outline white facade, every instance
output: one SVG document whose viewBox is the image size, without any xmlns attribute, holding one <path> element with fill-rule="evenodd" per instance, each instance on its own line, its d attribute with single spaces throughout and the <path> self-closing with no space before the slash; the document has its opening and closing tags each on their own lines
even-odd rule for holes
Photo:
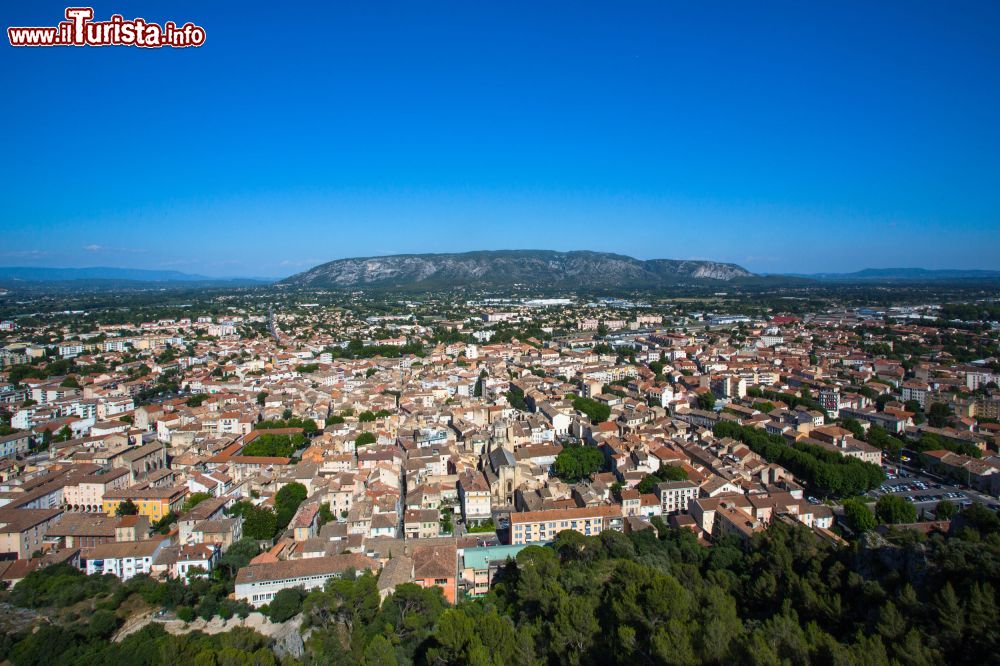
<svg viewBox="0 0 1000 666">
<path fill-rule="evenodd" d="M 692 482 L 688 481 L 678 481 L 658 484 L 657 487 L 660 493 L 661 503 L 661 510 L 663 515 L 668 515 L 681 512 L 687 512 L 688 508 L 689 502 L 699 496 L 699 487 Z"/>
</svg>

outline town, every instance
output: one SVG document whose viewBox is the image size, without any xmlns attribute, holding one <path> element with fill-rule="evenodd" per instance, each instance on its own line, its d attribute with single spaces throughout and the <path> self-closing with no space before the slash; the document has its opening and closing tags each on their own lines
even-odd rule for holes
<svg viewBox="0 0 1000 666">
<path fill-rule="evenodd" d="M 142 3 L 142 9 L 5 2 L 5 163 L 0 198 L 0 666 L 803 666 L 1000 666 L 1000 131 L 1000 3 L 971 0 L 957 11 L 940 3 L 454 2 Z M 161 148 L 137 160 L 114 136 Z"/>
<path fill-rule="evenodd" d="M 944 304 L 743 315 L 618 299 L 538 298 L 402 300 L 392 309 L 370 307 L 357 293 L 338 306 L 285 298 L 285 310 L 250 296 L 212 316 L 188 305 L 188 316 L 108 323 L 96 312 L 35 314 L 3 321 L 0 467 L 0 579 L 13 590 L 33 572 L 64 564 L 90 575 L 189 582 L 227 577 L 231 589 L 210 607 L 180 608 L 180 619 L 289 606 L 345 574 L 372 571 L 382 600 L 406 583 L 437 590 L 447 605 L 488 595 L 498 575 L 524 549 L 579 535 L 687 532 L 701 544 L 749 542 L 776 524 L 801 526 L 829 544 L 842 545 L 873 528 L 947 532 L 952 518 L 973 504 L 995 510 L 1000 489 L 1000 371 L 996 304 Z"/>
</svg>

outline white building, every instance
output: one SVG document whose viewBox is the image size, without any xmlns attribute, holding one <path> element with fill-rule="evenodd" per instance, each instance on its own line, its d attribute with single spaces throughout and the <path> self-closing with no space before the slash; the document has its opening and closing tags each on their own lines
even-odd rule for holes
<svg viewBox="0 0 1000 666">
<path fill-rule="evenodd" d="M 236 599 L 245 601 L 256 607 L 269 603 L 283 589 L 297 587 L 307 590 L 323 587 L 329 578 L 338 577 L 348 569 L 353 569 L 360 572 L 366 569 L 373 570 L 377 567 L 372 560 L 357 554 L 343 554 L 331 556 L 307 558 L 255 564 L 240 569 L 236 577 L 235 592 Z"/>
<path fill-rule="evenodd" d="M 687 513 L 689 502 L 699 496 L 699 488 L 693 481 L 670 481 L 657 484 L 656 490 L 660 497 L 662 514 L 667 515 L 683 512 Z"/>
<path fill-rule="evenodd" d="M 86 554 L 85 572 L 89 575 L 111 574 L 125 581 L 136 575 L 151 573 L 153 564 L 159 554 L 168 542 L 155 539 L 127 542 L 116 542 L 97 545 Z"/>
<path fill-rule="evenodd" d="M 31 436 L 30 432 L 16 432 L 6 436 L 0 436 L 0 457 L 7 457 L 28 452 Z"/>
</svg>

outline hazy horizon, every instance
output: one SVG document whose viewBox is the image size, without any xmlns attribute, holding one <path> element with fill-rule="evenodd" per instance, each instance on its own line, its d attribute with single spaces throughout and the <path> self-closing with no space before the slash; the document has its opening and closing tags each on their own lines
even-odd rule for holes
<svg viewBox="0 0 1000 666">
<path fill-rule="evenodd" d="M 213 275 L 195 270 L 189 271 L 176 269 L 135 266 L 93 265 L 69 266 L 44 265 L 0 264 L 0 269 L 103 270 L 139 270 L 163 273 L 175 273 L 188 277 L 199 277 L 222 280 L 280 280 L 306 271 L 318 265 L 340 260 L 371 257 L 419 254 L 461 254 L 471 252 L 534 251 L 538 250 L 546 251 L 550 248 L 498 248 L 487 250 L 464 250 L 452 252 L 402 253 L 395 255 L 373 255 L 341 257 L 318 262 L 314 265 L 288 272 L 274 275 L 255 275 L 243 274 Z M 971 266 L 949 267 L 930 269 L 920 266 L 866 266 L 855 270 L 845 271 L 750 271 L 758 275 L 797 276 L 848 274 L 868 269 L 875 270 L 982 271 L 1000 272 L 996 269 Z M 639 260 L 662 259 L 692 261 L 717 261 L 709 258 L 647 257 L 637 257 L 627 255 Z M 563 252 L 581 251 L 621 253 L 602 250 L 577 249 L 573 250 L 554 249 L 550 251 Z M 718 262 L 722 263 L 737 263 L 735 262 Z"/>
</svg>

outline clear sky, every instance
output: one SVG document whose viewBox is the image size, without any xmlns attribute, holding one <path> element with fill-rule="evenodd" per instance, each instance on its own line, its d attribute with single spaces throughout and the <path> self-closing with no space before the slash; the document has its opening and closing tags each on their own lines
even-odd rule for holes
<svg viewBox="0 0 1000 666">
<path fill-rule="evenodd" d="M 736 262 L 759 272 L 817 272 L 893 266 L 1000 269 L 1000 1 L 725 2 L 678 0 L 573 2 L 459 0 L 265 2 L 117 0 L 93 3 L 98 20 L 116 13 L 160 23 L 193 21 L 207 30 L 207 43 L 199 49 L 75 48 L 17 49 L 0 44 L 2 159 L 0 163 L 0 265 L 145 267 L 223 276 L 284 276 L 334 258 L 396 253 L 528 248 L 611 250 L 641 258 L 701 258 Z M 5 0 L 0 8 L 4 26 L 56 25 L 66 5 L 42 0 Z"/>
</svg>

